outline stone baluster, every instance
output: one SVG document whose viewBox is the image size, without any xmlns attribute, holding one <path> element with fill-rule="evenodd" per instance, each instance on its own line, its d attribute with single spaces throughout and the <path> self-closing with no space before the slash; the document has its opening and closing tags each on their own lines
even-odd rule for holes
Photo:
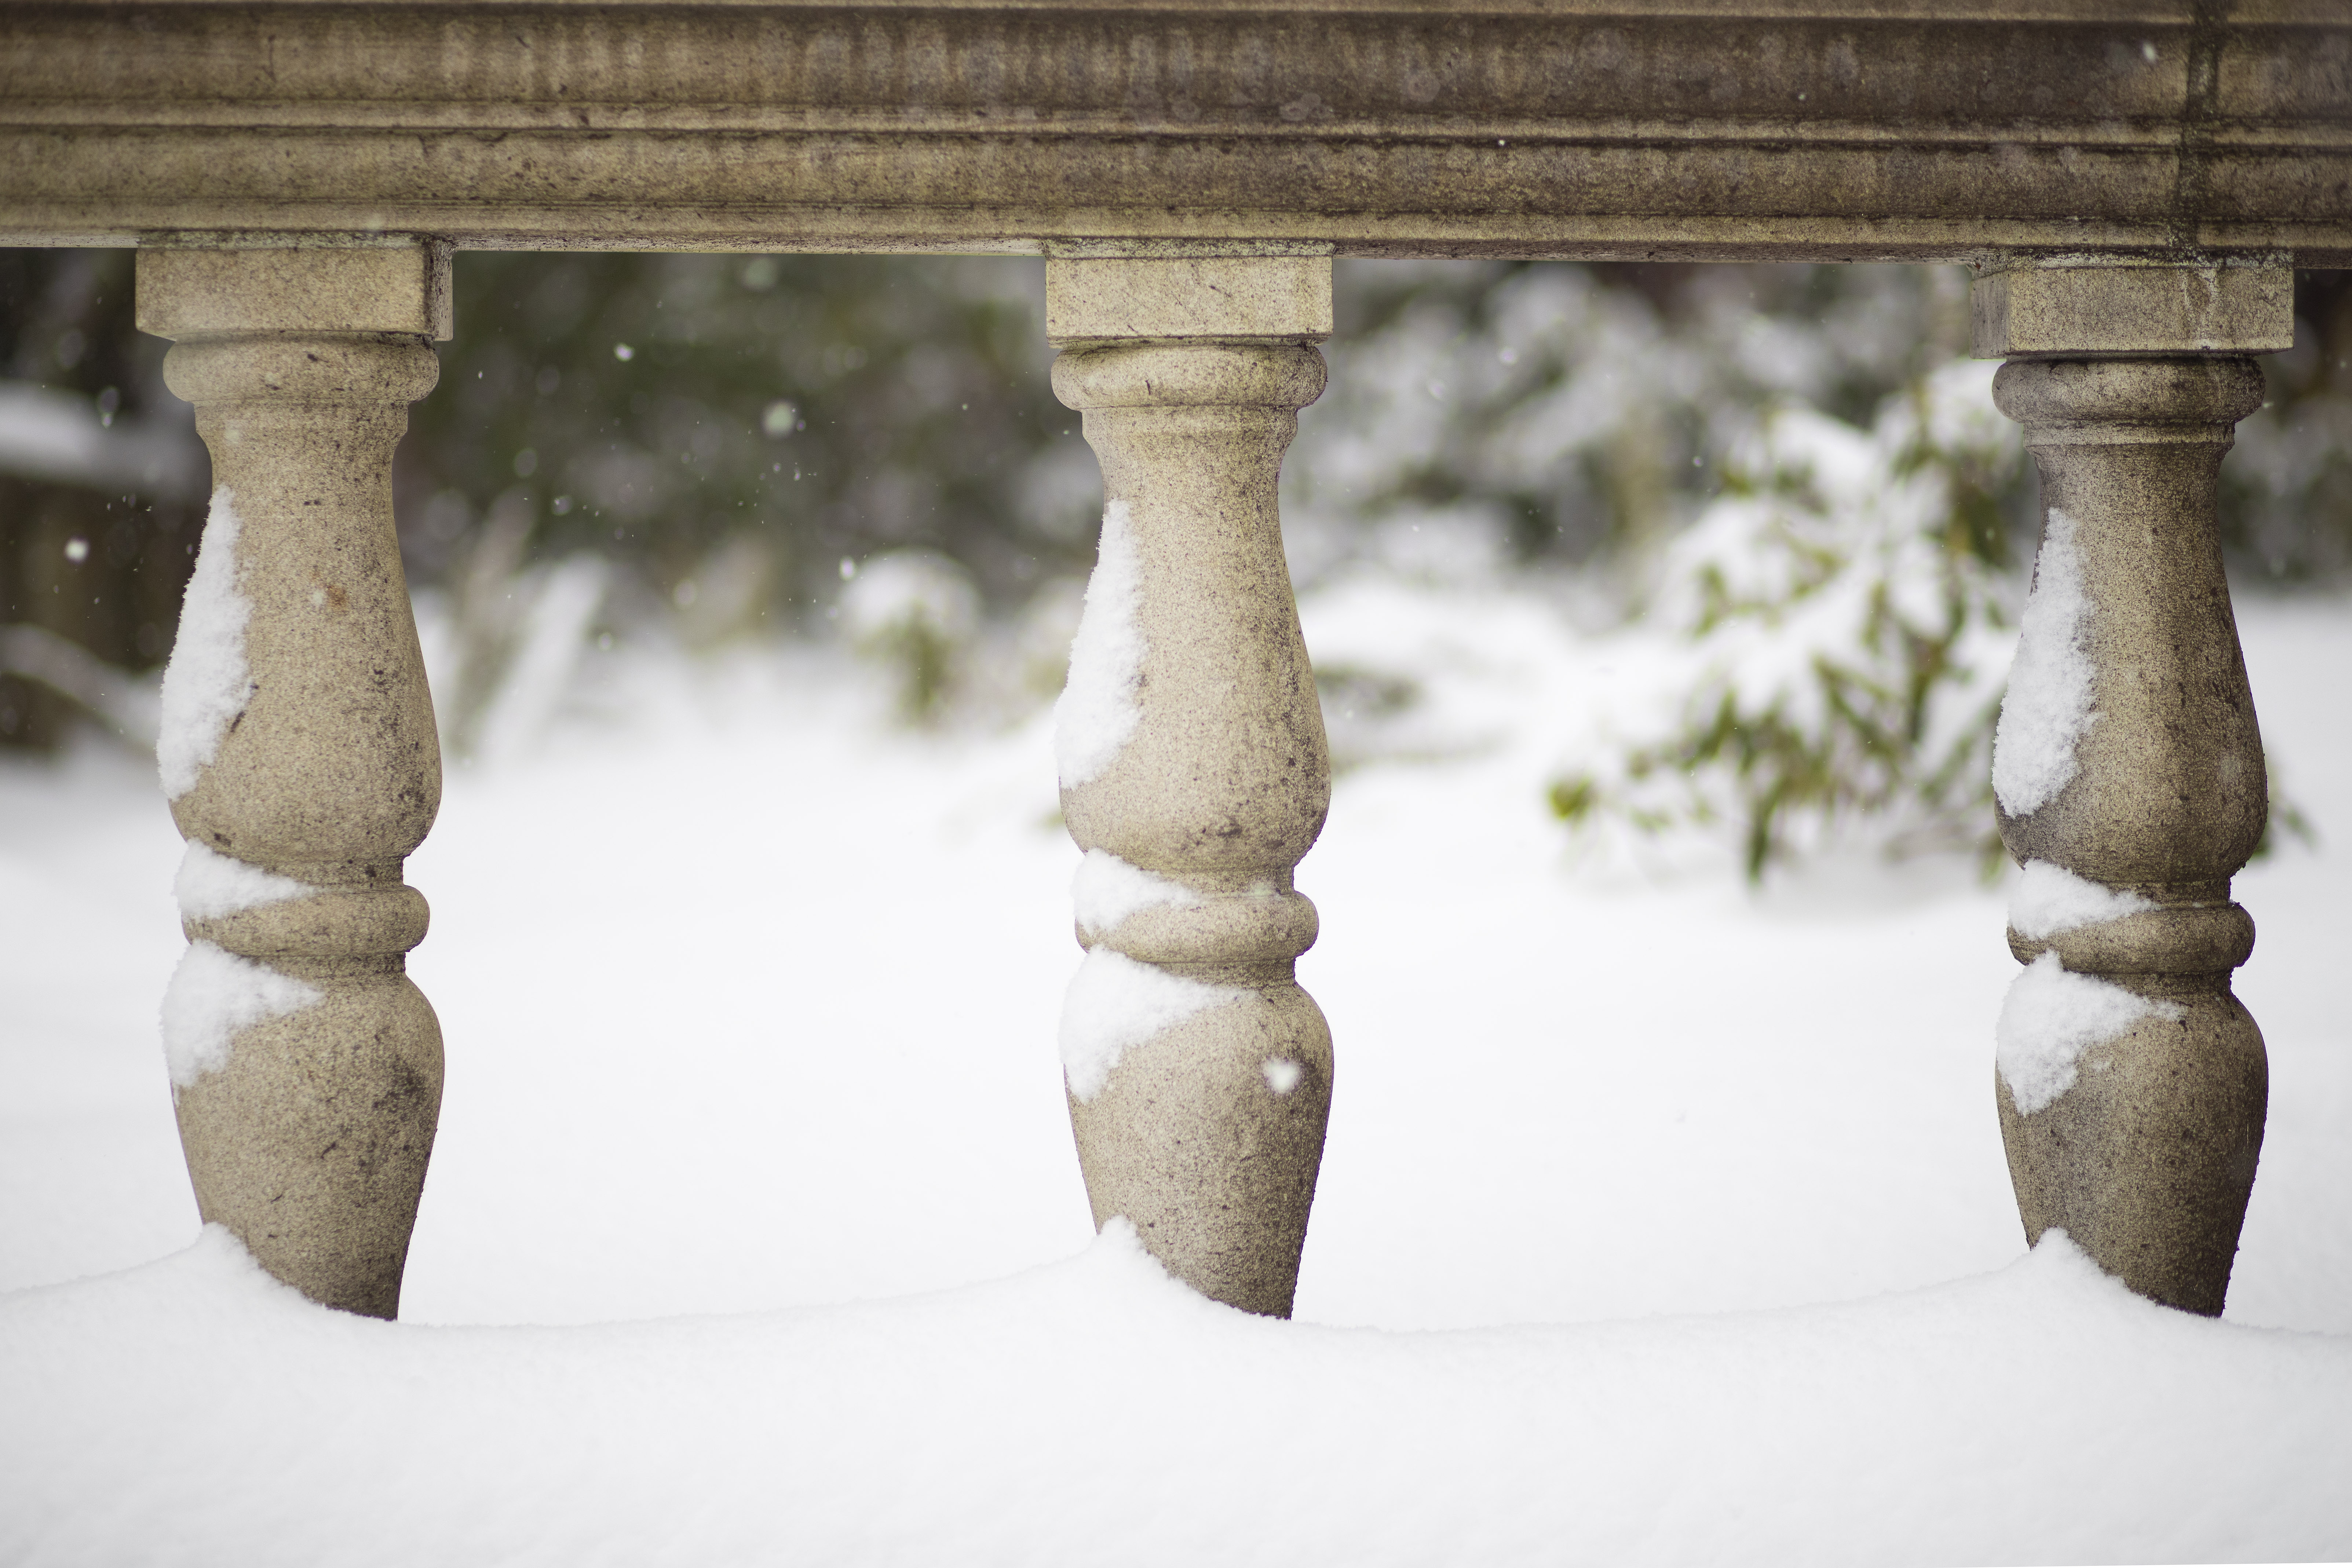
<svg viewBox="0 0 2352 1568">
<path fill-rule="evenodd" d="M 2251 356 L 2291 342 L 2290 273 L 2269 266 L 2029 265 L 1985 274 L 1974 287 L 1976 353 L 2008 359 L 1994 383 L 1998 406 L 2022 425 L 2042 476 L 2043 536 L 1996 744 L 1994 775 L 2003 841 L 2024 871 L 2011 909 L 2010 945 L 2023 963 L 2000 1019 L 1996 1096 L 2013 1184 L 2029 1240 L 2060 1226 L 2104 1268 L 2146 1297 L 2201 1314 L 2220 1314 L 2260 1152 L 2268 1086 L 2261 1032 L 2231 992 L 2231 972 L 2252 953 L 2253 922 L 2231 898 L 2231 879 L 2260 842 L 2268 809 L 2264 760 L 2219 550 L 2215 487 L 2235 422 L 2262 405 L 2263 378 Z"/>
<path fill-rule="evenodd" d="M 1333 1061 L 1328 1025 L 1294 977 L 1294 961 L 1316 938 L 1316 910 L 1293 886 L 1293 868 L 1320 831 L 1330 796 L 1328 745 L 1282 548 L 1276 485 L 1297 414 L 1327 384 L 1318 342 L 1331 331 L 1328 258 L 1055 258 L 1048 263 L 1048 333 L 1060 349 L 1052 384 L 1082 422 L 1104 472 L 1107 506 L 1101 547 L 1056 723 L 1065 820 L 1085 856 L 1076 884 L 1077 938 L 1089 952 L 1066 1004 L 1061 1040 L 1078 1155 L 1097 1227 L 1123 1215 L 1168 1269 L 1208 1296 L 1254 1312 L 1286 1317 L 1291 1309 L 1328 1112 Z"/>
<path fill-rule="evenodd" d="M 187 849 L 177 887 L 189 948 L 164 1002 L 164 1036 L 184 1152 L 203 1217 L 236 1232 L 268 1270 L 326 1305 L 381 1318 L 396 1316 L 405 1258 L 436 1124 L 442 1081 L 441 1036 L 432 1008 L 405 975 L 404 955 L 426 931 L 425 900 L 402 881 L 403 861 L 429 831 L 439 800 L 439 746 L 394 526 L 390 466 L 412 402 L 435 386 L 438 365 L 429 340 L 449 336 L 447 251 L 437 245 L 371 244 L 348 247 L 142 250 L 138 267 L 139 325 L 176 342 L 164 363 L 167 385 L 194 405 L 216 486 L 164 688 L 163 785 Z"/>
</svg>

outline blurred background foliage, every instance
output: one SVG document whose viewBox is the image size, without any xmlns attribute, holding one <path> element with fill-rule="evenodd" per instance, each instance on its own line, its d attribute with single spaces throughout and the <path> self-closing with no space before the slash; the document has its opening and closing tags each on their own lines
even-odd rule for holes
<svg viewBox="0 0 2352 1568">
<path fill-rule="evenodd" d="M 530 555 L 544 558 L 587 548 L 624 563 L 636 585 L 690 606 L 714 574 L 750 575 L 740 615 L 785 626 L 832 602 L 841 562 L 913 546 L 956 560 L 998 611 L 1021 603 L 1044 574 L 1080 569 L 1092 553 L 1083 510 L 1037 505 L 1028 488 L 1038 456 L 1076 425 L 1045 384 L 1049 356 L 1036 329 L 1037 267 L 999 260 L 554 254 L 465 254 L 456 263 L 460 335 L 443 348 L 443 385 L 415 410 L 398 475 L 405 552 L 421 579 L 442 581 L 502 495 L 515 494 L 532 508 Z"/>
<path fill-rule="evenodd" d="M 154 671 L 168 654 L 202 517 L 208 467 L 188 410 L 163 388 L 160 368 L 167 344 L 135 331 L 129 250 L 0 250 L 0 747 L 53 749 L 79 723 L 96 721 L 136 735 L 144 726 L 135 673 Z"/>
<path fill-rule="evenodd" d="M 1302 590 L 1369 574 L 1443 589 L 1536 584 L 1587 630 L 1654 616 L 1696 649 L 1723 645 L 1726 625 L 1822 629 L 1795 608 L 1838 573 L 1758 570 L 1782 599 L 1694 609 L 1693 584 L 1737 558 L 1875 560 L 1878 611 L 1847 617 L 1845 654 L 1806 644 L 1794 686 L 1726 704 L 1723 682 L 1694 663 L 1655 722 L 1565 769 L 1552 803 L 1565 818 L 1738 816 L 1759 868 L 1797 816 L 1935 803 L 1929 815 L 1975 812 L 1975 731 L 1936 708 L 2018 595 L 2031 542 L 2032 465 L 2004 458 L 2002 429 L 1942 436 L 1923 398 L 1966 347 L 1966 275 L 1955 268 L 1341 262 L 1330 392 L 1306 414 L 1285 477 L 1286 544 Z M 902 718 L 919 725 L 1031 712 L 1057 689 L 1099 510 L 1099 477 L 1073 416 L 1051 397 L 1039 263 L 1032 258 L 461 254 L 439 389 L 415 408 L 394 475 L 403 550 L 442 669 L 436 699 L 457 755 L 493 745 L 514 692 L 561 686 L 579 648 L 652 640 L 698 651 L 761 637 L 835 639 L 891 673 Z M 161 384 L 162 343 L 135 331 L 129 251 L 0 251 L 0 745 L 48 749 L 86 721 L 139 734 L 199 532 L 207 468 L 188 413 Z M 2226 542 L 2241 588 L 2341 585 L 2352 569 L 2352 274 L 2299 274 L 2295 349 L 2264 361 L 2272 395 L 2224 468 Z M 1414 672 L 1328 664 L 1318 675 L 1352 714 L 1409 709 Z M 1887 578 L 1927 570 L 1938 586 L 1916 615 L 1888 610 Z M 1815 470 L 1852 447 L 1884 469 L 1822 484 Z M 1378 724 L 1351 731 L 1347 758 L 1379 756 Z M 1675 805 L 1640 781 L 1663 773 L 1689 784 Z M 1927 551 L 1882 548 L 1872 529 L 1927 540 Z"/>
</svg>

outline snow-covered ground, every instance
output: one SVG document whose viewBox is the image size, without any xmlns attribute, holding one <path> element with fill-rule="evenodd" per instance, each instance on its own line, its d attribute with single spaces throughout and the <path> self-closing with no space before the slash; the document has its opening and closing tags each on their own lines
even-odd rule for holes
<svg viewBox="0 0 2352 1568">
<path fill-rule="evenodd" d="M 1530 598 L 1335 587 L 1307 605 L 1308 643 L 1325 661 L 1410 658 L 1431 695 L 1339 782 L 1328 828 L 1299 873 L 1324 931 L 1299 968 L 1339 1042 L 1334 1119 L 1294 1323 L 1246 1319 L 1171 1285 L 1123 1234 L 1092 1239 L 1062 1100 L 1055 1024 L 1076 948 L 1048 727 L 926 737 L 892 730 L 873 679 L 829 655 L 610 656 L 587 684 L 601 707 L 450 781 L 438 828 L 409 867 L 436 919 L 411 966 L 447 1037 L 447 1097 L 397 1326 L 330 1314 L 275 1285 L 196 1220 L 175 1142 L 154 1009 L 181 946 L 169 889 L 180 850 L 149 767 L 100 746 L 0 772 L 0 1289 L 48 1286 L 0 1299 L 0 1562 L 54 1563 L 2045 1563 L 2332 1559 L 2352 1548 L 2352 1014 L 2339 999 L 2352 770 L 2339 673 L 2352 665 L 2352 605 L 2252 602 L 2241 613 L 2266 742 L 2321 842 L 2287 846 L 2239 881 L 2262 940 L 2238 986 L 2272 1050 L 2270 1130 L 2227 1318 L 2210 1324 L 2138 1302 L 2058 1242 L 2025 1256 L 1993 1119 L 1992 1024 L 2016 967 L 2002 943 L 2003 896 L 1960 860 L 1831 857 L 1749 891 L 1725 854 L 1571 856 L 1543 803 L 1566 710 L 1624 674 L 1622 648 L 1577 637 Z"/>
</svg>

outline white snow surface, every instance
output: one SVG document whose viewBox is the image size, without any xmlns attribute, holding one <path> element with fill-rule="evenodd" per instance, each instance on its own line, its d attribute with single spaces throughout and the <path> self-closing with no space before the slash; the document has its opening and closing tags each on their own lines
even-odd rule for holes
<svg viewBox="0 0 2352 1568">
<path fill-rule="evenodd" d="M 2140 1019 L 2152 1014 L 2175 1021 L 2184 1015 L 2179 1004 L 2151 1000 L 2096 976 L 2067 973 L 2055 952 L 2043 952 L 2013 980 L 1996 1023 L 1997 1065 L 2021 1114 L 2031 1115 L 2051 1105 L 2077 1081 L 2079 1061 L 2085 1051 L 2120 1037 Z"/>
<path fill-rule="evenodd" d="M 236 1034 L 257 1024 L 300 1011 L 324 999 L 318 987 L 201 940 L 191 943 L 165 989 L 162 1007 L 162 1036 L 170 1080 L 177 1088 L 187 1089 L 207 1073 L 226 1066 Z"/>
<path fill-rule="evenodd" d="M 1332 1023 L 1339 1079 L 1293 1322 L 1227 1313 L 1165 1282 L 1115 1229 L 1097 1246 L 1071 1145 L 1055 1020 L 1069 976 L 1071 845 L 1055 824 L 1052 726 L 915 736 L 895 731 L 846 655 L 589 651 L 541 745 L 513 762 L 453 768 L 436 830 L 408 864 L 436 918 L 410 972 L 442 1019 L 453 1069 L 396 1324 L 323 1311 L 264 1279 L 197 1216 L 155 1052 L 154 1004 L 185 948 L 164 886 L 184 849 L 143 765 L 94 742 L 54 759 L 0 758 L 0 1562 L 15 1563 L 1000 1563 L 1942 1564 L 2352 1559 L 2352 1022 L 2339 984 L 2352 766 L 2337 671 L 2352 666 L 2352 607 L 2247 595 L 2238 611 L 2268 749 L 2320 841 L 2286 843 L 2236 880 L 2263 941 L 2234 987 L 2269 1038 L 2273 1105 L 2225 1317 L 2196 1321 L 2131 1299 L 2053 1237 L 2026 1256 L 1985 1072 L 1986 1034 L 2018 969 L 2000 941 L 2006 901 L 1965 857 L 1827 856 L 1743 888 L 1733 855 L 1697 839 L 1643 843 L 1641 861 L 1568 858 L 1542 800 L 1565 727 L 1598 691 L 1651 682 L 1641 647 L 1573 634 L 1538 594 L 1358 584 L 1303 596 L 1308 647 L 1422 682 L 1415 738 L 1342 773 L 1309 871 L 1326 921 L 1298 975 Z M 614 910 L 660 910 L 614 962 Z"/>
<path fill-rule="evenodd" d="M 214 492 L 194 572 L 186 588 L 176 639 L 161 684 L 161 726 L 156 755 L 165 796 L 175 800 L 194 788 L 203 769 L 214 761 L 228 728 L 245 708 L 253 691 L 244 637 L 253 606 L 238 587 L 237 543 L 241 529 L 231 491 L 224 486 Z"/>
<path fill-rule="evenodd" d="M 1083 1103 L 1096 1098 L 1123 1055 L 1198 1013 L 1244 998 L 1250 992 L 1175 975 L 1102 945 L 1088 952 L 1066 994 L 1059 1031 L 1061 1057 L 1071 1093 Z"/>
<path fill-rule="evenodd" d="M 1139 621 L 1140 563 L 1127 501 L 1112 499 L 1106 507 L 1096 567 L 1087 588 L 1084 611 L 1072 647 L 1067 681 L 1055 709 L 1055 761 L 1060 783 L 1066 787 L 1087 784 L 1108 769 L 1132 736 L 1141 716 L 1139 691 L 1146 645 Z"/>
<path fill-rule="evenodd" d="M 2352 1402 L 2352 1342 L 2218 1323 L 2153 1306 L 2097 1272 L 2059 1232 L 2000 1271 L 1895 1296 L 1753 1316 L 1390 1334 L 1259 1318 L 1212 1304 L 1169 1279 L 1118 1219 L 1079 1256 L 991 1282 L 900 1301 L 592 1327 L 452 1329 L 381 1323 L 322 1309 L 270 1279 L 217 1226 L 179 1254 L 128 1272 L 0 1300 L 0 1560 L 29 1564 L 444 1565 L 1021 1564 L 1027 1568 L 1263 1563 L 1405 1568 L 1426 1564 L 1893 1564 L 2327 1559 L 2352 1542 L 2342 1411 Z"/>
<path fill-rule="evenodd" d="M 1076 922 L 1088 931 L 1107 936 L 1129 916 L 1150 907 L 1194 907 L 1201 901 L 1198 894 L 1183 884 L 1142 868 L 1100 848 L 1086 851 L 1072 879 L 1072 896 Z"/>
<path fill-rule="evenodd" d="M 527 595 L 512 661 L 483 721 L 480 749 L 493 761 L 508 761 L 530 750 L 541 739 L 572 684 L 591 628 L 608 592 L 612 573 L 609 563 L 590 552 L 577 552 L 527 574 L 519 591 Z"/>
<path fill-rule="evenodd" d="M 2032 585 L 2021 617 L 2020 638 L 1995 734 L 1992 773 L 1996 794 L 2003 810 L 2013 817 L 2028 816 L 2057 795 L 2076 774 L 2075 747 L 2095 721 L 2093 669 L 2086 642 L 2090 608 L 2075 534 L 2076 521 L 2063 510 L 2049 510 Z"/>
<path fill-rule="evenodd" d="M 2009 923 L 2021 936 L 2041 941 L 2067 931 L 2158 908 L 2155 902 L 2137 893 L 2092 881 L 2052 862 L 2029 860 L 2011 889 Z"/>
<path fill-rule="evenodd" d="M 311 886 L 231 857 L 222 855 L 197 840 L 190 839 L 173 885 L 181 915 L 194 919 L 217 918 L 277 902 L 307 896 L 318 890 Z"/>
</svg>

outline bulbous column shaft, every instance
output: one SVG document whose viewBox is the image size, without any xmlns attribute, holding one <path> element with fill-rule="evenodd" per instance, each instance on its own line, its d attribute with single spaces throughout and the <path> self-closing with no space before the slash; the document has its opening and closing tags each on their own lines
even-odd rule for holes
<svg viewBox="0 0 2352 1568">
<path fill-rule="evenodd" d="M 2011 992 L 2000 1025 L 1996 1099 L 2020 1211 L 2029 1240 L 2057 1226 L 2135 1291 L 2187 1310 L 2220 1314 L 2259 1157 L 2266 1105 L 2266 1059 L 2260 1031 L 2230 991 L 2231 972 L 2252 952 L 2253 922 L 2231 898 L 2230 880 L 2260 842 L 2268 806 L 2264 760 L 2221 557 L 2216 514 L 2217 477 L 2236 421 L 2261 405 L 2263 380 L 2250 353 L 2284 346 L 2279 280 L 2257 268 L 2048 268 L 2018 269 L 1979 282 L 1978 353 L 2010 357 L 1995 381 L 1996 403 L 2023 426 L 2042 479 L 2043 536 L 1996 744 L 1994 778 L 2002 838 L 2024 871 L 2011 912 L 2011 948 L 2028 968 Z"/>
<path fill-rule="evenodd" d="M 1320 830 L 1329 800 L 1328 749 L 1285 562 L 1275 490 L 1297 415 L 1326 384 L 1317 341 L 1328 334 L 1328 259 L 1053 261 L 1049 268 L 1049 322 L 1064 350 L 1053 371 L 1056 395 L 1078 411 L 1104 470 L 1107 507 L 1102 546 L 1057 722 L 1065 820 L 1086 857 L 1077 880 L 1077 938 L 1089 952 L 1065 1008 L 1063 1045 L 1077 1151 L 1097 1226 L 1123 1215 L 1171 1271 L 1210 1297 L 1255 1312 L 1286 1317 L 1291 1309 L 1328 1114 L 1334 1060 L 1326 1020 L 1294 978 L 1294 961 L 1316 936 L 1315 909 L 1293 886 L 1293 869 Z"/>
<path fill-rule="evenodd" d="M 161 763 L 174 820 L 190 847 L 177 885 L 190 949 L 164 1002 L 164 1032 L 183 1144 L 203 1217 L 234 1230 L 269 1271 L 326 1305 L 377 1317 L 396 1316 L 404 1261 L 437 1121 L 443 1048 L 433 1009 L 404 974 L 404 953 L 425 934 L 425 900 L 402 881 L 402 862 L 429 831 L 439 800 L 439 744 L 394 527 L 390 464 L 412 403 L 438 377 L 429 338 L 446 335 L 446 257 L 421 245 L 345 249 L 145 250 L 139 259 L 141 327 L 176 341 L 165 362 L 166 384 L 194 405 L 215 470 L 213 503 L 166 681 Z"/>
</svg>

